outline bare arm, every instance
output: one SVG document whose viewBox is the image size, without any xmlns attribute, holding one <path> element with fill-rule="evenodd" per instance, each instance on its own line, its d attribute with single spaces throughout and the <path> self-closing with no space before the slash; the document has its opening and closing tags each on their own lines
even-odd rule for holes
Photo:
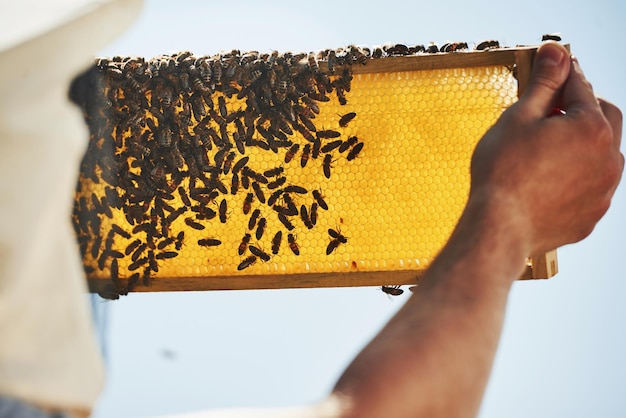
<svg viewBox="0 0 626 418">
<path fill-rule="evenodd" d="M 610 103 L 598 100 L 581 72 L 575 59 L 571 62 L 565 48 L 550 43 L 539 50 L 528 90 L 518 103 L 509 109 L 479 143 L 472 160 L 472 184 L 467 206 L 451 238 L 428 270 L 416 293 L 380 333 L 357 357 L 339 380 L 330 399 L 343 407 L 342 417 L 473 417 L 477 414 L 488 379 L 500 336 L 508 294 L 512 283 L 523 271 L 525 258 L 585 238 L 608 208 L 623 169 L 624 159 L 619 150 L 622 126 L 621 112 Z M 546 117 L 554 106 L 562 107 L 568 114 L 556 117 Z M 562 59 L 552 66 L 546 58 L 557 55 Z"/>
</svg>

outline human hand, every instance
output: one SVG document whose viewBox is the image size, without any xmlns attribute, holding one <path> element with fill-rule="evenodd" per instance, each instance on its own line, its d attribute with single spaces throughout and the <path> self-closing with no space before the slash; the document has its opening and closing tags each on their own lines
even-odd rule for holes
<svg viewBox="0 0 626 418">
<path fill-rule="evenodd" d="M 541 45 L 537 53 L 527 90 L 517 103 L 510 107 L 480 141 L 472 157 L 470 203 L 490 205 L 489 214 L 496 214 L 494 221 L 506 224 L 524 243 L 528 255 L 535 255 L 585 238 L 608 209 L 624 167 L 624 158 L 620 151 L 622 127 L 622 113 L 616 106 L 595 96 L 591 86 L 582 73 L 576 58 L 571 58 L 564 47 L 554 42 Z M 566 114 L 554 116 L 552 110 L 556 107 L 562 109 Z"/>
</svg>

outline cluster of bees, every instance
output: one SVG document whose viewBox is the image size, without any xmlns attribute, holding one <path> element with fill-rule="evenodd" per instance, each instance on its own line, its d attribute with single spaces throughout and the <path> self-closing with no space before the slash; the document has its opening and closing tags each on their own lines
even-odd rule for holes
<svg viewBox="0 0 626 418">
<path fill-rule="evenodd" d="M 341 158 L 350 161 L 357 159 L 365 143 L 355 136 L 342 138 L 342 130 L 357 116 L 354 111 L 338 116 L 338 130 L 318 128 L 314 122 L 322 103 L 333 100 L 345 105 L 351 86 L 353 64 L 363 62 L 364 51 L 355 48 L 343 51 L 325 51 L 329 71 L 320 71 L 316 54 L 239 52 L 235 50 L 213 56 L 198 57 L 186 52 L 150 59 L 120 57 L 98 59 L 90 69 L 73 82 L 70 96 L 82 109 L 90 130 L 90 142 L 81 164 L 73 215 L 73 223 L 87 274 L 108 269 L 111 275 L 109 299 L 128 292 L 139 283 L 148 284 L 163 262 L 176 257 L 185 245 L 185 228 L 209 232 L 211 222 L 226 223 L 233 210 L 242 211 L 248 218 L 248 229 L 235 251 L 243 258 L 236 269 L 243 270 L 260 260 L 267 261 L 284 247 L 298 256 L 300 251 L 295 232 L 296 227 L 315 228 L 319 211 L 329 209 L 321 189 L 310 190 L 289 180 L 285 165 L 305 167 L 315 160 L 319 160 L 325 177 L 331 178 L 333 165 Z M 272 233 L 271 252 L 251 243 L 251 238 L 264 239 L 270 215 L 280 223 L 281 229 Z M 260 170 L 251 157 L 252 150 L 279 155 L 276 166 Z M 329 228 L 328 255 L 348 241 L 341 231 Z M 221 238 L 208 234 L 196 242 L 199 247 L 222 246 Z M 246 194 L 242 207 L 233 209 L 229 195 Z M 122 285 L 120 279 L 120 260 L 128 264 L 127 284 Z M 125 223 L 112 214 L 121 210 Z M 174 227 L 178 219 L 184 220 L 185 227 Z M 263 214 L 261 204 L 272 209 Z"/>
<path fill-rule="evenodd" d="M 87 274 L 109 271 L 112 280 L 104 297 L 115 298 L 130 291 L 140 283 L 148 285 L 163 263 L 176 257 L 190 242 L 185 242 L 185 227 L 207 234 L 192 244 L 207 248 L 222 246 L 222 239 L 210 234 L 212 222 L 226 223 L 232 211 L 241 211 L 248 219 L 247 229 L 234 251 L 241 257 L 236 269 L 243 270 L 260 261 L 268 261 L 282 250 L 300 254 L 296 228 L 315 228 L 320 211 L 330 210 L 321 189 L 293 183 L 284 167 L 305 167 L 315 161 L 321 165 L 324 176 L 329 179 L 338 160 L 350 162 L 359 157 L 366 143 L 356 136 L 346 136 L 343 131 L 357 116 L 356 111 L 337 115 L 337 129 L 323 129 L 315 120 L 323 103 L 333 100 L 345 106 L 351 87 L 353 65 L 365 65 L 370 59 L 426 53 L 453 52 L 468 49 L 465 42 L 436 46 L 392 44 L 369 49 L 354 46 L 311 53 L 269 53 L 230 51 L 210 56 L 196 56 L 189 52 L 158 56 L 149 60 L 136 57 L 100 58 L 71 84 L 70 97 L 82 110 L 90 131 L 90 141 L 81 165 L 72 219 Z M 328 228 L 327 255 L 349 241 L 338 229 Z M 254 153 L 276 154 L 276 166 L 261 170 L 255 163 Z M 486 41 L 475 46 L 475 50 L 499 48 L 497 41 Z M 230 195 L 245 194 L 242 207 L 234 207 Z M 401 294 L 400 288 L 385 287 L 386 293 Z M 272 241 L 265 251 L 259 244 L 261 240 Z M 127 267 L 125 273 L 120 273 L 122 259 Z"/>
</svg>

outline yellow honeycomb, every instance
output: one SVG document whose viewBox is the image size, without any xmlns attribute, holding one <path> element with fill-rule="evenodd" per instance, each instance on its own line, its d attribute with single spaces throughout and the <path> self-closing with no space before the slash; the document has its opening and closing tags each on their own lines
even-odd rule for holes
<svg viewBox="0 0 626 418">
<path fill-rule="evenodd" d="M 156 240 L 153 247 L 134 254 L 132 242 L 146 242 L 146 231 L 134 231 L 122 210 L 113 208 L 111 218 L 101 215 L 99 242 L 84 242 L 84 263 L 90 279 L 107 279 L 111 277 L 112 258 L 117 261 L 119 279 L 127 279 L 150 262 L 141 260 L 150 250 L 158 269 L 150 274 L 150 280 L 163 278 L 373 271 L 421 270 L 427 266 L 446 241 L 464 206 L 469 188 L 469 160 L 476 143 L 499 115 L 517 99 L 517 82 L 506 65 L 428 70 L 366 73 L 354 74 L 346 105 L 340 105 L 334 91 L 329 102 L 319 102 L 320 113 L 313 120 L 318 130 L 337 131 L 340 137 L 321 140 L 322 146 L 336 140 L 346 141 L 353 136 L 363 143 L 362 151 L 349 161 L 347 157 L 354 145 L 343 152 L 333 151 L 330 166 L 325 168 L 324 152 L 315 158 L 311 154 L 302 168 L 303 148 L 313 144 L 296 131 L 292 140 L 301 146 L 291 161 L 285 162 L 288 147 L 275 152 L 247 146 L 248 167 L 259 173 L 280 167 L 284 170 L 280 176 L 267 178 L 271 181 L 284 175 L 287 184 L 303 186 L 307 193 L 289 193 L 298 210 L 304 205 L 309 210 L 318 201 L 311 193 L 318 190 L 329 209 L 317 208 L 317 223 L 309 229 L 299 214 L 288 218 L 294 227 L 290 232 L 273 209 L 255 198 L 248 213 L 243 213 L 244 202 L 252 187 L 247 190 L 241 185 L 235 194 L 231 193 L 234 173 L 220 174 L 219 178 L 228 190 L 206 206 L 219 214 L 211 220 L 196 220 L 188 209 L 169 225 L 171 241 Z M 85 207 L 93 208 L 92 194 L 102 200 L 107 184 L 82 178 L 77 200 L 83 198 Z M 247 247 L 241 256 L 238 252 L 245 234 L 252 235 L 249 243 L 268 255 L 267 262 L 258 257 L 248 266 L 245 261 L 252 254 Z M 249 229 L 250 215 L 256 208 L 267 222 L 263 234 L 257 239 L 257 227 Z M 223 95 L 229 114 L 245 106 L 243 100 Z M 174 190 L 166 203 L 172 207 L 185 206 L 180 195 Z M 280 249 L 274 255 L 272 239 L 278 231 L 282 231 Z M 222 243 L 215 246 L 200 246 L 197 241 L 207 238 L 216 239 Z M 196 231 L 184 222 L 188 218 L 201 223 L 205 229 Z M 344 126 L 339 125 L 339 118 L 352 112 L 357 115 Z M 300 254 L 294 254 L 288 241 L 288 234 L 293 234 Z M 225 223 L 219 220 L 220 202 L 226 200 Z M 115 224 L 131 236 L 126 238 L 120 233 L 106 233 Z M 259 184 L 266 199 L 276 190 Z M 100 258 L 104 251 L 117 251 L 118 256 Z M 184 230 L 184 240 L 177 242 L 172 238 Z M 227 127 L 231 136 L 237 131 L 232 124 Z M 233 165 L 244 156 L 236 152 Z M 192 118 L 191 133 L 198 121 Z M 330 167 L 330 178 L 324 174 Z M 276 201 L 286 204 L 281 196 Z"/>
</svg>

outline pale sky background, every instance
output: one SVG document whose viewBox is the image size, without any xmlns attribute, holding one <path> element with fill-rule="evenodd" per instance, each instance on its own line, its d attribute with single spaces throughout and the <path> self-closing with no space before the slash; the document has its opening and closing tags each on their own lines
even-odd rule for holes
<svg viewBox="0 0 626 418">
<path fill-rule="evenodd" d="M 352 358 L 403 303 L 404 297 L 390 299 L 377 288 L 345 288 L 266 291 L 239 291 L 133 294 L 114 302 L 97 301 L 96 308 L 107 317 L 106 343 L 108 382 L 93 418 L 145 417 L 214 408 L 288 406 L 314 402 L 324 397 Z M 476 42 L 496 38 L 502 45 L 537 44 L 545 32 L 560 32 L 580 61 L 596 92 L 626 110 L 626 90 L 623 83 L 626 6 L 620 1 L 525 1 L 509 7 L 502 1 L 380 2 L 319 0 L 315 2 L 278 1 L 254 2 L 147 1 L 142 15 L 127 32 L 98 55 L 138 55 L 147 57 L 185 49 L 200 55 L 235 48 L 243 50 L 313 51 L 355 44 L 371 46 L 387 42 L 420 43 L 454 41 Z M 557 417 L 626 417 L 626 285 L 624 269 L 626 234 L 626 196 L 622 184 L 609 212 L 586 241 L 563 248 L 558 251 L 560 274 L 548 281 L 518 282 L 511 293 L 503 335 L 480 418 Z"/>
</svg>

